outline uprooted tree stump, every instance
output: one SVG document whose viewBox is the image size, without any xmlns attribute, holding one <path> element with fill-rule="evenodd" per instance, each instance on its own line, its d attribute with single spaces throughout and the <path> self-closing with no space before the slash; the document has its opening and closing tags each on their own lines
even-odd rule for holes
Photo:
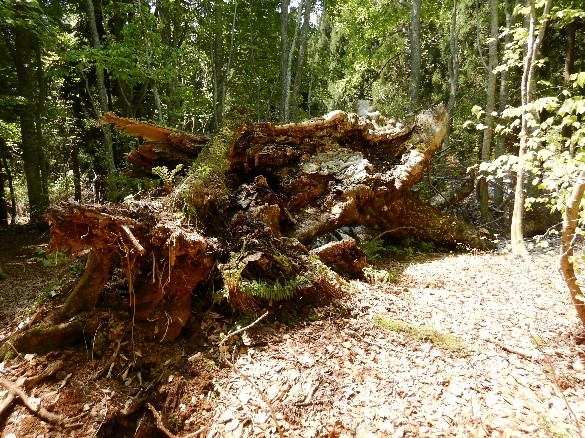
<svg viewBox="0 0 585 438">
<path fill-rule="evenodd" d="M 47 319 L 48 324 L 14 336 L 11 345 L 0 348 L 0 358 L 15 347 L 18 351 L 46 351 L 48 341 L 45 332 L 60 339 L 59 333 L 76 329 L 79 334 L 96 326 L 89 316 L 114 265 L 122 268 L 126 275 L 130 297 L 129 310 L 136 319 L 153 323 L 153 334 L 164 341 L 176 338 L 189 318 L 192 292 L 199 285 L 210 284 L 236 308 L 250 309 L 268 302 L 300 295 L 313 298 L 338 296 L 342 280 L 325 265 L 334 267 L 343 274 L 359 276 L 365 262 L 364 254 L 355 241 L 345 241 L 318 248 L 322 237 L 343 227 L 365 226 L 377 233 L 401 237 L 412 236 L 449 245 L 461 244 L 476 248 L 486 248 L 491 245 L 474 227 L 421 201 L 413 187 L 419 181 L 441 143 L 447 126 L 447 114 L 441 106 L 432 111 L 416 115 L 400 125 L 379 115 L 364 118 L 338 111 L 316 120 L 295 124 L 276 125 L 269 123 L 237 126 L 231 135 L 209 139 L 109 115 L 103 121 L 115 124 L 127 133 L 147 140 L 148 147 L 142 146 L 128 156 L 133 164 L 149 171 L 156 165 L 193 162 L 191 174 L 169 197 L 116 206 L 67 204 L 54 208 L 48 215 L 54 248 L 66 248 L 75 254 L 88 253 L 86 270 L 66 302 Z M 32 334 L 43 340 L 35 345 Z M 176 212 L 184 214 L 179 220 Z"/>
</svg>

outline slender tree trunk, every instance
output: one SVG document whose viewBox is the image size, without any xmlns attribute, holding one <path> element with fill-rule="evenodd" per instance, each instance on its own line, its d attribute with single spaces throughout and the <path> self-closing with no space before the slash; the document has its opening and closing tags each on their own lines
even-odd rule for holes
<svg viewBox="0 0 585 438">
<path fill-rule="evenodd" d="M 317 44 L 319 36 L 321 36 L 323 32 L 323 28 L 324 18 L 326 11 L 326 0 L 323 0 L 322 5 L 322 10 L 321 14 L 319 18 L 318 33 L 317 39 L 313 47 L 312 59 L 310 69 L 310 75 L 308 89 L 307 98 L 308 116 L 311 117 L 311 109 L 312 95 L 314 75 L 314 67 L 316 62 L 318 58 L 318 44 Z"/>
<path fill-rule="evenodd" d="M 411 18 L 410 41 L 410 70 L 409 91 L 408 93 L 409 99 L 408 112 L 413 113 L 419 109 L 419 100 L 421 81 L 421 4 L 421 0 L 412 0 L 411 5 Z"/>
<path fill-rule="evenodd" d="M 508 105 L 508 87 L 510 79 L 510 73 L 508 69 L 504 69 L 500 75 L 499 102 L 498 107 L 498 111 L 501 115 Z M 504 197 L 503 178 L 496 178 L 493 199 L 496 208 L 502 207 Z M 507 138 L 505 134 L 500 133 L 497 137 L 494 149 L 494 158 L 497 158 L 506 153 L 506 144 Z M 504 0 L 504 8 L 506 27 L 508 29 L 512 29 L 513 21 L 509 0 Z M 511 33 L 507 33 L 504 40 L 505 47 L 513 42 L 513 37 Z"/>
<path fill-rule="evenodd" d="M 560 271 L 569 290 L 571 297 L 579 318 L 584 325 L 585 323 L 585 303 L 581 289 L 576 277 L 573 260 L 574 248 L 576 237 L 575 233 L 579 218 L 580 207 L 585 191 L 585 170 L 581 170 L 567 203 L 565 210 L 562 230 L 561 241 Z"/>
<path fill-rule="evenodd" d="M 296 48 L 296 43 L 300 27 L 301 19 L 302 16 L 301 11 L 306 0 L 301 0 L 297 12 L 297 18 L 292 41 L 290 42 L 285 73 L 285 80 L 282 91 L 284 102 L 283 106 L 284 112 L 284 118 L 283 122 L 288 122 L 290 119 L 290 101 L 291 93 L 290 93 L 292 73 L 292 65 L 294 57 L 294 52 Z"/>
<path fill-rule="evenodd" d="M 537 22 L 535 0 L 527 0 L 530 11 L 528 19 L 528 34 L 523 62 L 523 72 L 521 82 L 521 104 L 525 108 L 533 102 L 535 92 L 534 75 L 536 56 L 543 39 L 548 21 L 552 0 L 546 0 L 539 30 L 536 33 Z M 518 155 L 519 159 L 516 168 L 516 184 L 511 229 L 511 240 L 512 250 L 514 254 L 525 256 L 527 251 L 524 241 L 523 225 L 524 211 L 524 178 L 523 159 L 528 150 L 529 120 L 535 116 L 532 112 L 525 110 L 521 118 L 521 129 Z"/>
<path fill-rule="evenodd" d="M 287 76 L 288 59 L 289 55 L 288 30 L 289 0 L 281 0 L 281 17 L 280 15 L 281 22 L 280 35 L 281 39 L 280 58 L 280 86 L 281 92 L 279 110 L 279 118 L 280 122 L 286 122 L 287 118 L 287 107 L 286 96 L 288 95 Z"/>
<path fill-rule="evenodd" d="M 576 23 L 573 21 L 567 25 L 565 30 L 566 34 L 565 55 L 564 71 L 563 75 L 566 88 L 570 87 L 570 76 L 573 72 L 574 69 L 575 53 Z M 571 137 L 574 130 L 574 126 L 568 125 L 564 125 L 562 128 L 562 135 L 565 139 L 569 139 Z M 569 146 L 569 150 L 572 156 L 575 152 L 574 147 Z"/>
<path fill-rule="evenodd" d="M 570 75 L 572 74 L 575 58 L 576 22 L 573 21 L 567 25 L 565 30 L 566 34 L 565 54 L 564 73 L 564 79 L 566 83 L 570 83 Z"/>
<path fill-rule="evenodd" d="M 4 168 L 6 173 L 9 191 L 10 197 L 10 212 L 11 218 L 10 225 L 14 225 L 16 216 L 16 200 L 13 182 L 12 173 L 10 169 L 9 160 L 9 152 L 4 139 L 0 137 L 0 158 L 2 163 L 2 167 Z"/>
<path fill-rule="evenodd" d="M 22 145 L 22 156 L 29 200 L 30 218 L 31 223 L 39 223 L 43 221 L 43 216 L 49 201 L 47 192 L 43 183 L 43 173 L 42 169 L 45 164 L 40 161 L 44 155 L 38 150 L 42 147 L 36 122 L 41 117 L 37 114 L 38 106 L 34 90 L 40 90 L 35 78 L 35 55 L 35 48 L 39 43 L 35 34 L 24 28 L 15 27 L 11 36 L 8 32 L 4 34 L 7 46 L 13 59 L 17 75 L 17 86 L 19 95 L 23 98 L 23 102 L 18 105 L 17 110 L 19 117 Z"/>
<path fill-rule="evenodd" d="M 37 136 L 40 146 L 37 150 L 41 171 L 41 182 L 43 186 L 43 191 L 48 194 L 48 180 L 49 174 L 48 163 L 45 156 L 45 148 L 46 146 L 43 133 L 43 127 L 42 116 L 45 110 L 45 105 L 47 94 L 47 90 L 42 59 L 41 47 L 37 38 L 37 43 L 34 47 L 35 55 L 35 66 L 36 78 L 38 86 L 36 105 L 35 123 L 37 132 Z"/>
<path fill-rule="evenodd" d="M 217 130 L 221 125 L 222 120 L 221 119 L 221 91 L 223 88 L 223 31 L 223 13 L 222 9 L 223 5 L 222 1 L 213 2 L 214 17 L 215 17 L 214 23 L 215 27 L 214 32 L 214 38 L 212 58 L 213 74 L 213 100 L 212 104 L 213 118 L 213 130 Z"/>
<path fill-rule="evenodd" d="M 298 52 L 296 69 L 291 98 L 292 102 L 291 113 L 292 120 L 298 120 L 299 114 L 299 104 L 298 100 L 302 78 L 303 67 L 305 60 L 305 56 L 307 45 L 309 29 L 310 29 L 310 17 L 313 5 L 312 0 L 305 0 L 304 4 L 303 21 L 299 46 L 299 52 Z"/>
<path fill-rule="evenodd" d="M 73 143 L 71 154 L 71 167 L 73 175 L 74 187 L 74 199 L 77 203 L 82 201 L 81 176 L 79 160 L 79 146 L 76 140 Z"/>
<path fill-rule="evenodd" d="M 226 109 L 225 109 L 227 90 L 230 72 L 231 72 L 232 61 L 234 56 L 234 47 L 236 31 L 236 24 L 238 4 L 237 0 L 234 3 L 234 10 L 233 14 L 231 30 L 230 35 L 230 44 L 228 56 L 227 64 L 225 69 L 224 78 L 222 82 L 221 99 L 221 115 L 222 121 L 224 117 Z"/>
<path fill-rule="evenodd" d="M 489 0 L 490 18 L 490 36 L 488 62 L 486 101 L 484 127 L 481 155 L 481 161 L 486 162 L 490 161 L 491 157 L 494 132 L 494 119 L 493 112 L 495 111 L 496 95 L 496 86 L 497 80 L 495 71 L 498 61 L 497 47 L 499 26 L 498 19 L 498 0 Z M 481 218 L 484 223 L 488 221 L 490 216 L 488 184 L 485 175 L 480 175 L 479 182 L 479 195 Z"/>
<path fill-rule="evenodd" d="M 96 83 L 98 94 L 99 114 L 96 115 L 99 117 L 108 111 L 108 98 L 103 66 L 95 65 Z M 105 124 L 101 126 L 104 137 L 105 161 L 105 169 L 109 172 L 115 172 L 116 170 L 113 149 L 113 145 L 111 129 L 109 125 Z M 94 49 L 99 50 L 101 47 L 100 37 L 97 28 L 95 12 L 93 0 L 85 0 L 87 12 L 91 44 Z"/>
<path fill-rule="evenodd" d="M 450 55 L 448 61 L 449 87 L 449 97 L 446 110 L 449 118 L 449 122 L 447 127 L 447 131 L 443 145 L 444 149 L 450 149 L 450 134 L 453 116 L 456 103 L 458 78 L 459 72 L 458 47 L 457 20 L 457 0 L 454 0 L 451 15 L 451 19 L 449 33 L 449 45 Z"/>
</svg>

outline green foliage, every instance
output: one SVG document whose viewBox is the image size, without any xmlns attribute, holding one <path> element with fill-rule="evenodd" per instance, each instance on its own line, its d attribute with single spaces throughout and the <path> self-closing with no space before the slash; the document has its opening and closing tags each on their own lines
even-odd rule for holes
<svg viewBox="0 0 585 438">
<path fill-rule="evenodd" d="M 414 257 L 426 254 L 437 250 L 433 242 L 426 242 L 413 237 L 409 237 L 395 241 L 395 243 L 389 243 L 384 240 L 381 235 L 373 239 L 360 245 L 364 251 L 369 262 L 374 262 L 378 261 L 384 257 L 391 257 L 403 259 L 410 259 Z"/>
<path fill-rule="evenodd" d="M 368 261 L 369 262 L 373 262 L 378 260 L 382 258 L 383 254 L 387 251 L 384 241 L 380 238 L 376 238 L 360 244 L 360 246 L 364 252 Z"/>
<path fill-rule="evenodd" d="M 261 280 L 242 280 L 240 284 L 241 290 L 244 295 L 254 297 L 275 301 L 280 301 L 288 299 L 294 296 L 299 291 L 311 285 L 309 278 L 301 275 L 297 275 L 292 280 L 286 280 L 282 283 L 278 281 L 271 283 Z"/>
<path fill-rule="evenodd" d="M 142 192 L 146 192 L 151 190 L 157 185 L 153 180 L 146 178 L 136 178 L 128 176 L 122 173 L 118 173 L 116 174 L 111 174 L 106 177 L 107 193 L 107 201 L 112 202 L 119 202 L 127 198 L 136 196 Z"/>
<path fill-rule="evenodd" d="M 378 269 L 370 267 L 367 267 L 362 270 L 367 281 L 371 284 L 377 284 L 396 283 L 398 280 L 398 275 L 394 272 L 390 272 L 386 270 L 382 269 Z"/>
<path fill-rule="evenodd" d="M 585 81 L 585 75 L 576 74 L 571 76 L 574 82 L 571 90 L 563 90 L 559 96 L 545 96 L 535 100 L 526 108 L 507 108 L 502 115 L 509 124 L 498 127 L 501 132 L 509 132 L 519 125 L 521 117 L 527 117 L 530 130 L 527 144 L 528 149 L 522 157 L 514 155 L 504 155 L 489 163 L 481 163 L 480 170 L 489 174 L 488 179 L 508 176 L 517 169 L 519 163 L 527 175 L 527 182 L 538 190 L 535 196 L 528 196 L 525 201 L 528 208 L 534 203 L 538 202 L 549 206 L 552 210 L 563 211 L 577 174 L 585 164 L 585 99 L 581 93 L 583 88 L 578 79 Z M 564 136 L 568 132 L 570 137 Z"/>
<path fill-rule="evenodd" d="M 165 191 L 168 195 L 172 192 L 175 178 L 178 172 L 182 170 L 184 164 L 178 164 L 173 170 L 169 170 L 166 166 L 158 166 L 151 169 L 153 173 L 159 177 L 163 182 Z"/>
<path fill-rule="evenodd" d="M 64 265 L 70 262 L 69 256 L 63 252 L 58 250 L 52 253 L 47 252 L 46 246 L 33 246 L 32 248 L 35 254 L 30 260 L 41 264 L 45 267 L 55 267 Z"/>
<path fill-rule="evenodd" d="M 378 315 L 373 318 L 374 323 L 386 329 L 399 333 L 404 334 L 418 341 L 430 343 L 440 348 L 460 354 L 466 354 L 466 347 L 462 340 L 452 335 L 441 332 L 433 328 L 419 326 L 400 320 L 391 318 L 385 315 Z"/>
</svg>

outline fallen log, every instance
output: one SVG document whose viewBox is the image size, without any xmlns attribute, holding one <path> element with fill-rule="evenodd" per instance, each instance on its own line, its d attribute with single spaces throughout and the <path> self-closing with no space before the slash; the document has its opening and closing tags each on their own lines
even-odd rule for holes
<svg viewBox="0 0 585 438">
<path fill-rule="evenodd" d="M 366 226 L 376 234 L 402 237 L 413 236 L 447 245 L 464 245 L 476 248 L 488 248 L 491 244 L 474 227 L 421 201 L 415 188 L 445 136 L 447 115 L 443 107 L 410 118 L 402 124 L 381 116 L 371 119 L 338 111 L 316 120 L 295 124 L 276 125 L 267 123 L 236 127 L 232 138 L 227 138 L 224 132 L 208 142 L 204 137 L 177 136 L 175 131 L 107 114 L 102 121 L 114 123 L 125 132 L 164 146 L 146 167 L 165 162 L 168 153 L 188 144 L 194 155 L 185 154 L 181 160 L 194 160 L 192 173 L 169 197 L 142 201 L 119 206 L 64 204 L 49 211 L 53 248 L 65 248 L 74 254 L 89 253 L 86 271 L 64 305 L 47 319 L 54 325 L 45 333 L 63 333 L 58 328 L 79 314 L 92 311 L 114 265 L 122 269 L 126 277 L 129 296 L 128 310 L 133 319 L 152 325 L 152 336 L 162 340 L 172 340 L 178 336 L 191 314 L 191 294 L 197 286 L 208 284 L 207 299 L 225 297 L 233 308 L 250 309 L 275 301 L 300 296 L 307 302 L 342 294 L 340 277 L 324 265 L 335 267 L 343 275 L 359 276 L 365 262 L 364 254 L 354 241 L 336 243 L 320 249 L 316 247 L 323 236 L 344 227 Z M 25 332 L 16 344 L 17 351 L 35 351 Z M 188 220 L 181 220 L 175 211 L 187 214 Z"/>
</svg>

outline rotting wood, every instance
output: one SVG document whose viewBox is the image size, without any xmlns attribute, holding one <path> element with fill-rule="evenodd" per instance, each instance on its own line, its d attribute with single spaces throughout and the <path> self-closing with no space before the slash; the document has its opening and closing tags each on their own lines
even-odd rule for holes
<svg viewBox="0 0 585 438">
<path fill-rule="evenodd" d="M 93 308 L 110 274 L 110 264 L 121 266 L 125 273 L 130 297 L 128 310 L 132 320 L 151 325 L 153 339 L 170 340 L 177 338 L 191 314 L 191 298 L 193 291 L 214 273 L 213 288 L 220 281 L 232 307 L 251 310 L 275 299 L 285 299 L 295 294 L 313 302 L 342 295 L 340 277 L 330 271 L 326 273 L 308 250 L 314 249 L 319 253 L 320 238 L 342 227 L 366 226 L 375 235 L 418 238 L 448 245 L 489 248 L 492 244 L 472 226 L 423 202 L 413 186 L 421 180 L 445 134 L 447 118 L 444 108 L 438 107 L 399 123 L 379 115 L 364 118 L 338 111 L 308 122 L 280 125 L 266 123 L 235 127 L 232 142 L 222 140 L 221 153 L 212 155 L 219 141 L 215 139 L 201 157 L 221 161 L 212 176 L 194 185 L 186 181 L 170 197 L 131 202 L 119 206 L 64 204 L 49 210 L 48 217 L 52 235 L 51 248 L 65 248 L 75 255 L 89 253 L 86 271 L 63 307 L 47 318 L 54 326 L 40 329 L 42 343 L 55 347 L 67 330 L 67 320 Z M 136 153 L 153 165 L 163 165 L 169 154 L 181 153 L 180 161 L 185 164 L 196 157 L 208 141 L 206 137 L 187 134 L 109 114 L 101 121 L 115 124 L 126 133 L 140 137 L 146 142 Z M 338 244 L 322 261 L 358 277 L 364 258 L 356 242 Z M 180 220 L 174 212 L 178 207 L 186 211 L 205 205 L 205 214 L 196 211 L 196 227 Z M 29 334 L 37 334 L 34 328 L 14 339 L 18 352 L 35 348 Z M 191 204 L 179 203 L 194 197 L 202 198 Z M 56 334 L 56 342 L 50 342 L 45 335 Z M 46 346 L 37 342 L 36 347 L 44 351 Z M 189 178 L 203 178 L 194 172 Z M 75 328 L 74 333 L 84 333 L 83 329 Z M 145 152 L 156 149 L 155 156 Z"/>
<path fill-rule="evenodd" d="M 127 160 L 138 168 L 149 171 L 156 166 L 166 166 L 171 169 L 182 163 L 188 163 L 197 157 L 203 147 L 210 139 L 206 136 L 173 130 L 156 125 L 142 122 L 117 116 L 113 113 L 106 113 L 100 119 L 101 124 L 112 124 L 129 135 L 139 137 L 144 142 L 128 154 Z"/>
</svg>

